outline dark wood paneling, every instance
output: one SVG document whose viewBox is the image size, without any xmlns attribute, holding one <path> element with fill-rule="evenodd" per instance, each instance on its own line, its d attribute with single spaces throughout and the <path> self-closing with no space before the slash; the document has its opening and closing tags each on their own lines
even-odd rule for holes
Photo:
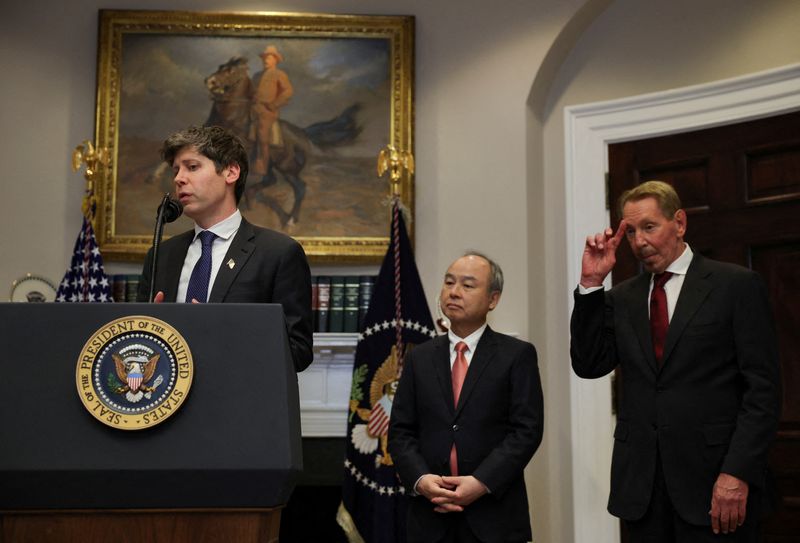
<svg viewBox="0 0 800 543">
<path fill-rule="evenodd" d="M 698 159 L 662 164 L 656 167 L 639 170 L 638 176 L 641 182 L 653 179 L 661 180 L 672 184 L 681 196 L 684 208 L 688 211 L 695 212 L 707 211 L 711 204 L 709 196 L 709 162 L 707 156 Z"/>
<path fill-rule="evenodd" d="M 800 198 L 800 147 L 786 147 L 774 149 L 767 149 L 747 154 L 747 198 L 749 203 L 755 203 L 767 199 L 795 199 Z"/>
</svg>

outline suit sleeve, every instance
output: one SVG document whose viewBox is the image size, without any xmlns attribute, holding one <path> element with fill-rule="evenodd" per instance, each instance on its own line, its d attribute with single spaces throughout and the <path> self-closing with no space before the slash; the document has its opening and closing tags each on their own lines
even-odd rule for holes
<svg viewBox="0 0 800 543">
<path fill-rule="evenodd" d="M 727 454 L 723 461 L 722 471 L 754 484 L 759 484 L 766 469 L 768 447 L 774 437 L 778 426 L 780 409 L 780 375 L 776 333 L 766 290 L 763 281 L 756 273 L 748 274 L 739 291 L 734 308 L 733 324 L 737 362 L 745 383 L 743 396 L 734 434 Z"/>
<path fill-rule="evenodd" d="M 393 403 L 390 417 L 389 438 L 388 446 L 400 479 L 403 484 L 410 493 L 415 492 L 413 487 L 420 476 L 432 472 L 420 452 L 419 443 L 419 427 L 417 421 L 416 388 L 414 373 L 414 350 L 406 356 L 400 381 Z"/>
<path fill-rule="evenodd" d="M 501 496 L 514 480 L 518 479 L 540 444 L 543 436 L 543 396 L 538 367 L 536 350 L 532 344 L 526 342 L 516 355 L 509 374 L 509 395 L 510 401 L 506 436 L 490 453 L 473 472 L 473 476 L 486 485 L 495 496 Z"/>
<path fill-rule="evenodd" d="M 301 372 L 310 365 L 313 360 L 313 316 L 311 306 L 311 288 L 310 269 L 304 252 L 299 243 L 293 242 L 282 256 L 276 274 L 272 301 L 282 305 L 285 317 L 290 347 L 296 371 Z"/>
<path fill-rule="evenodd" d="M 570 328 L 571 335 L 570 344 L 570 351 L 572 367 L 576 375 L 583 378 L 597 378 L 602 377 L 613 371 L 618 364 L 614 323 L 613 296 L 602 289 L 586 294 L 580 294 L 576 288 L 574 295 L 574 306 L 571 317 Z"/>
</svg>

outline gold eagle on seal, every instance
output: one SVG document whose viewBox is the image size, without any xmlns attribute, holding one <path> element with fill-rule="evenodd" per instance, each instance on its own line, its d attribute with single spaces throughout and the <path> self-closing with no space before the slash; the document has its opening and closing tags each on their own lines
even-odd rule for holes
<svg viewBox="0 0 800 543">
<path fill-rule="evenodd" d="M 111 355 L 115 365 L 115 370 L 121 386 L 114 387 L 114 393 L 123 394 L 131 402 L 136 403 L 146 396 L 148 400 L 164 379 L 160 376 L 152 386 L 148 386 L 155 373 L 160 355 L 144 345 L 133 345 L 123 349 L 119 352 Z"/>
</svg>

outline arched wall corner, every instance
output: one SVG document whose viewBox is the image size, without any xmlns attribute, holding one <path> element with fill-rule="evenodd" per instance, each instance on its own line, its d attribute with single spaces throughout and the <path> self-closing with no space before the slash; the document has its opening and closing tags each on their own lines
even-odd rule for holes
<svg viewBox="0 0 800 543">
<path fill-rule="evenodd" d="M 609 215 L 605 207 L 605 175 L 607 171 L 607 147 L 611 143 L 706 128 L 780 114 L 800 109 L 800 63 L 775 69 L 711 83 L 617 100 L 566 107 L 564 113 L 566 206 L 564 212 L 567 239 L 566 266 L 569 284 L 575 285 L 579 282 L 580 256 L 586 235 L 598 230 L 598 225 L 608 224 Z M 570 378 L 570 419 L 572 447 L 572 469 L 575 543 L 610 543 L 618 541 L 618 523 L 599 505 L 606 503 L 614 421 L 609 409 L 610 389 L 607 382 L 581 380 L 572 374 Z M 563 300 L 572 309 L 572 293 Z"/>
<path fill-rule="evenodd" d="M 615 0 L 587 0 L 583 6 L 573 15 L 560 31 L 548 49 L 535 75 L 527 101 L 537 120 L 541 121 L 551 86 L 564 61 L 585 31 L 603 12 Z"/>
<path fill-rule="evenodd" d="M 526 230 L 528 234 L 528 281 L 530 285 L 528 302 L 529 338 L 537 347 L 545 399 L 545 430 L 543 442 L 527 470 L 528 485 L 532 519 L 534 541 L 573 541 L 574 499 L 572 493 L 572 465 L 569 426 L 569 399 L 566 394 L 569 388 L 568 367 L 564 367 L 557 355 L 561 338 L 554 335 L 552 314 L 551 299 L 546 294 L 551 265 L 542 255 L 550 254 L 553 242 L 548 233 L 547 215 L 548 189 L 545 185 L 544 115 L 550 90 L 564 62 L 585 31 L 615 0 L 587 0 L 560 29 L 536 69 L 526 101 Z"/>
</svg>

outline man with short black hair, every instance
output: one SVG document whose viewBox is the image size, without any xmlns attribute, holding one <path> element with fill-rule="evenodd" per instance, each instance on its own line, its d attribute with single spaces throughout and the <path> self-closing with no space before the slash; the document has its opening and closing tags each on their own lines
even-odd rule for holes
<svg viewBox="0 0 800 543">
<path fill-rule="evenodd" d="M 194 229 L 167 240 L 160 246 L 158 274 L 154 281 L 155 302 L 280 303 L 283 307 L 295 369 L 300 372 L 313 361 L 310 271 L 304 251 L 298 242 L 283 234 L 253 225 L 243 218 L 237 207 L 244 190 L 248 171 L 248 159 L 244 144 L 234 135 L 221 127 L 191 127 L 167 137 L 162 149 L 162 157 L 173 170 L 176 196 L 183 206 L 184 213 L 196 222 Z M 136 301 L 146 301 L 150 292 L 152 248 L 146 258 Z"/>
</svg>

